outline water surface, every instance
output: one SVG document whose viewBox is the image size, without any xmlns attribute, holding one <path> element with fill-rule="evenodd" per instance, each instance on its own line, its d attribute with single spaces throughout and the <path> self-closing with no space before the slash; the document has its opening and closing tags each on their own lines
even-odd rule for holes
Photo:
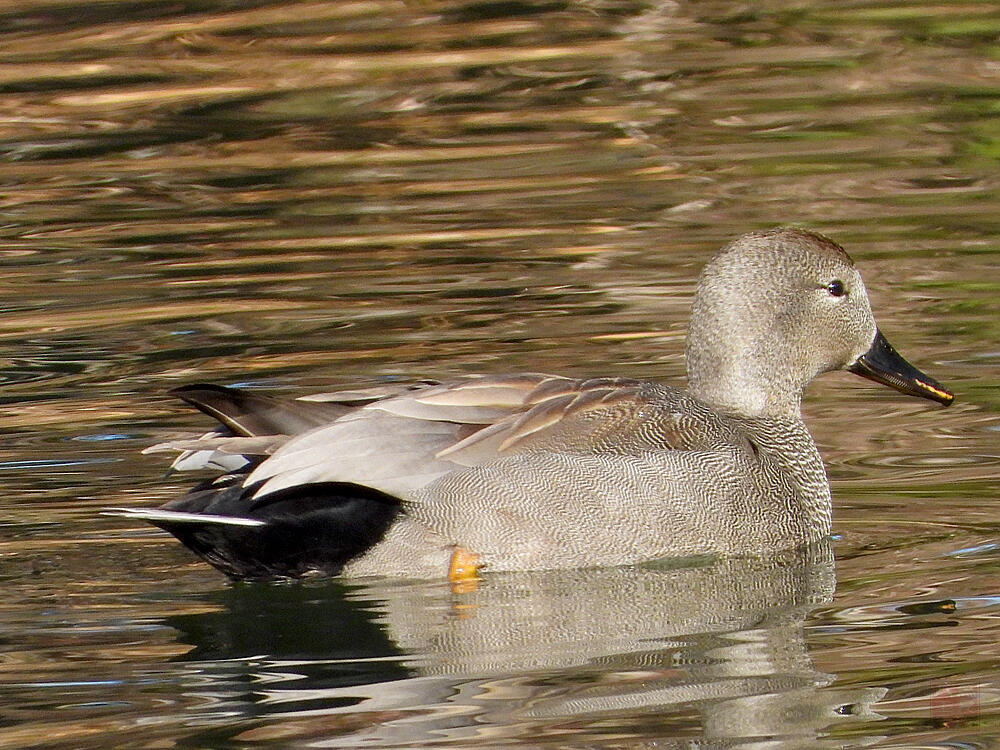
<svg viewBox="0 0 1000 750">
<path fill-rule="evenodd" d="M 1000 243 L 997 10 L 993 3 L 485 2 L 63 2 L 9 2 L 0 9 L 0 263 L 2 431 L 0 522 L 1 748 L 208 747 L 740 747 L 987 747 L 997 730 L 998 406 Z M 472 593 L 424 582 L 324 582 L 293 586 L 231 585 L 161 532 L 97 515 L 102 506 L 153 506 L 181 492 L 187 482 L 138 452 L 149 443 L 206 429 L 206 421 L 162 395 L 171 386 L 205 380 L 295 393 L 470 372 L 542 371 L 683 381 L 683 336 L 695 274 L 717 248 L 742 231 L 798 222 L 844 243 L 864 272 L 882 329 L 906 357 L 958 392 L 948 411 L 841 374 L 812 386 L 803 410 L 827 461 L 835 498 L 834 543 L 776 559 L 490 578 Z"/>
</svg>

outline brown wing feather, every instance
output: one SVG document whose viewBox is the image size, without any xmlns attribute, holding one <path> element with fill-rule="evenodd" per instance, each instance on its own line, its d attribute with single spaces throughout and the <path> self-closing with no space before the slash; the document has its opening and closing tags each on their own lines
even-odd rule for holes
<svg viewBox="0 0 1000 750">
<path fill-rule="evenodd" d="M 561 379 L 542 381 L 525 400 L 526 408 L 492 424 L 439 452 L 436 457 L 471 466 L 498 454 L 541 444 L 561 432 L 560 428 L 573 421 L 574 437 L 565 446 L 599 443 L 606 434 L 622 428 L 626 423 L 642 418 L 641 409 L 649 404 L 649 395 L 643 393 L 638 381 L 605 378 L 577 381 Z M 589 420 L 589 424 L 581 429 L 578 420 L 597 410 L 615 412 L 611 418 Z M 679 437 L 673 441 L 679 445 L 682 441 Z"/>
<path fill-rule="evenodd" d="M 538 385 L 553 376 L 529 373 L 510 376 L 469 376 L 461 380 L 451 382 L 369 404 L 365 409 L 379 409 L 399 416 L 432 421 L 445 421 L 473 425 L 489 425 L 524 409 L 526 399 Z"/>
<path fill-rule="evenodd" d="M 354 407 L 362 406 L 375 402 L 440 385 L 440 381 L 428 380 L 423 380 L 410 383 L 394 383 L 364 388 L 312 394 L 297 397 L 296 401 L 331 403 Z"/>
</svg>

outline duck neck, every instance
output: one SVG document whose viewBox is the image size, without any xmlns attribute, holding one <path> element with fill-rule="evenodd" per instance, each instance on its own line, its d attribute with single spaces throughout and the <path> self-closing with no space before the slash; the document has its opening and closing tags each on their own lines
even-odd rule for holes
<svg viewBox="0 0 1000 750">
<path fill-rule="evenodd" d="M 800 407 L 802 390 L 816 369 L 810 361 L 808 349 L 787 346 L 784 328 L 788 325 L 773 314 L 770 308 L 785 305 L 784 301 L 765 297 L 753 300 L 749 306 L 733 295 L 730 285 L 704 273 L 693 303 L 687 341 L 686 360 L 690 391 L 694 396 L 720 410 L 741 416 L 755 418 L 777 418 L 801 420 Z"/>
<path fill-rule="evenodd" d="M 770 378 L 753 368 L 751 361 L 738 357 L 706 361 L 704 357 L 689 350 L 688 355 L 688 370 L 689 392 L 701 401 L 719 410 L 749 418 L 775 418 L 801 421 L 801 385 Z"/>
</svg>

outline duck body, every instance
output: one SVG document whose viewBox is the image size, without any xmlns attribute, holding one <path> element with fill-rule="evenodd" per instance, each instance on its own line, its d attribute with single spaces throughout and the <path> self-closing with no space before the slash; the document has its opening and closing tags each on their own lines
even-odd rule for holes
<svg viewBox="0 0 1000 750">
<path fill-rule="evenodd" d="M 541 374 L 467 376 L 453 381 L 328 394 L 285 400 L 236 389 L 199 385 L 176 389 L 175 394 L 219 420 L 221 427 L 200 439 L 171 441 L 152 448 L 183 451 L 174 468 L 216 468 L 224 474 L 158 509 L 117 509 L 167 529 L 206 560 L 233 578 L 301 577 L 307 575 L 388 575 L 442 577 L 458 549 L 472 551 L 479 567 L 495 570 L 562 568 L 628 564 L 665 557 L 705 554 L 758 555 L 813 542 L 831 533 L 831 496 L 822 460 L 798 410 L 803 388 L 816 374 L 844 368 L 908 393 L 949 404 L 953 396 L 898 356 L 876 328 L 861 279 L 846 253 L 832 241 L 807 231 L 783 229 L 740 237 L 712 260 L 699 281 L 688 342 L 689 390 L 622 378 L 575 379 Z"/>
<path fill-rule="evenodd" d="M 538 375 L 535 387 L 524 390 L 528 404 L 558 388 L 566 394 L 538 401 L 502 426 L 440 456 L 456 464 L 409 496 L 405 521 L 389 531 L 385 541 L 348 565 L 345 572 L 412 574 L 415 560 L 422 560 L 423 575 L 439 574 L 454 543 L 475 551 L 489 571 L 625 564 L 666 557 L 700 554 L 753 554 L 790 547 L 825 536 L 830 530 L 830 494 L 822 461 L 802 421 L 745 419 L 717 414 L 681 391 L 650 382 L 600 379 L 584 381 Z M 502 378 L 485 378 L 445 385 L 437 393 L 503 384 Z M 533 422 L 558 410 L 558 424 L 532 432 Z M 429 528 L 439 533 L 438 547 L 422 533 Z M 400 556 L 399 546 L 414 538 L 410 554 Z"/>
</svg>

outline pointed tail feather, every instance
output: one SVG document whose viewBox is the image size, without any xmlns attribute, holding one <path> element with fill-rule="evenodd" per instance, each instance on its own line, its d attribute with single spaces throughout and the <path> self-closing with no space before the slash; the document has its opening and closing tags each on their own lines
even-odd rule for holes
<svg viewBox="0 0 1000 750">
<path fill-rule="evenodd" d="M 248 437 L 271 435 L 294 435 L 333 421 L 352 409 L 339 404 L 319 402 L 308 402 L 292 399 L 280 399 L 239 389 L 207 384 L 193 384 L 174 389 L 169 393 L 189 403 L 226 426 L 237 436 Z"/>
<path fill-rule="evenodd" d="M 266 525 L 265 521 L 250 518 L 209 514 L 193 513 L 155 509 L 144 509 L 121 507 L 109 507 L 101 510 L 101 515 L 137 519 L 153 523 L 159 522 L 172 523 L 217 524 L 223 525 L 257 527 Z"/>
</svg>

